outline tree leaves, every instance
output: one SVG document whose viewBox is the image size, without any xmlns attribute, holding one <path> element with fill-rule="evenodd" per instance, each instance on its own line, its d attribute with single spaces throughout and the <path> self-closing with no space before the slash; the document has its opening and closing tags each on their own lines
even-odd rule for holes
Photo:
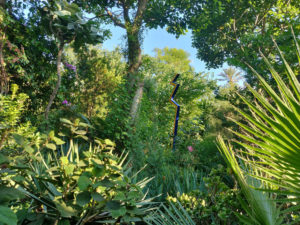
<svg viewBox="0 0 300 225">
<path fill-rule="evenodd" d="M 53 13 L 61 17 L 67 16 L 71 16 L 73 14 L 69 11 L 65 10 L 61 10 L 59 11 L 54 11 Z"/>
</svg>

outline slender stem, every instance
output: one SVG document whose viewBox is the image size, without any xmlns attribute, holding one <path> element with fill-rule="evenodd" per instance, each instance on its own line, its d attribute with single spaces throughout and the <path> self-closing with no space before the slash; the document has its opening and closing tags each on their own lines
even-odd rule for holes
<svg viewBox="0 0 300 225">
<path fill-rule="evenodd" d="M 57 58 L 57 82 L 55 88 L 52 93 L 50 97 L 49 102 L 46 108 L 45 113 L 45 119 L 48 120 L 48 116 L 50 109 L 57 94 L 59 88 L 61 84 L 61 67 L 62 55 L 64 46 L 64 42 L 62 40 L 59 45 L 58 53 Z"/>
</svg>

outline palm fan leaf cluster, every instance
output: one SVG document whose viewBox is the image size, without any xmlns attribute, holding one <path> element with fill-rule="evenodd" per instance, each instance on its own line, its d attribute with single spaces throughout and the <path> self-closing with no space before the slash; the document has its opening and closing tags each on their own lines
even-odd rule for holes
<svg viewBox="0 0 300 225">
<path fill-rule="evenodd" d="M 248 203 L 252 208 L 251 212 L 253 216 L 252 220 L 257 221 L 253 224 L 282 224 L 282 219 L 279 215 L 278 210 L 272 200 L 273 193 L 282 194 L 294 197 L 285 199 L 285 201 L 296 204 L 300 202 L 300 85 L 296 75 L 291 68 L 285 59 L 283 54 L 274 41 L 286 69 L 286 76 L 280 76 L 275 70 L 267 58 L 261 53 L 263 59 L 277 84 L 277 90 L 273 89 L 254 69 L 250 67 L 259 80 L 261 85 L 265 91 L 267 96 L 263 95 L 248 85 L 246 85 L 256 99 L 256 105 L 245 98 L 241 96 L 240 97 L 249 108 L 250 113 L 238 109 L 239 113 L 245 118 L 248 124 L 235 121 L 241 128 L 241 132 L 232 131 L 243 141 L 234 141 L 243 147 L 239 154 L 235 153 L 230 145 L 226 145 L 220 136 L 218 139 L 219 149 L 224 157 L 235 173 L 244 193 Z M 300 65 L 300 48 L 294 35 L 294 37 Z M 265 201 L 260 201 L 259 196 L 255 196 L 257 191 L 264 195 Z M 269 204 L 269 211 L 260 204 Z M 254 187 L 261 190 L 249 190 L 250 186 Z M 265 218 L 260 217 L 260 213 L 265 213 Z M 239 165 L 236 159 L 236 155 L 241 162 Z M 276 219 L 266 218 L 271 215 Z M 241 170 L 241 165 L 246 169 Z M 296 206 L 291 209 L 295 210 Z M 252 184 L 256 181 L 256 185 Z"/>
</svg>

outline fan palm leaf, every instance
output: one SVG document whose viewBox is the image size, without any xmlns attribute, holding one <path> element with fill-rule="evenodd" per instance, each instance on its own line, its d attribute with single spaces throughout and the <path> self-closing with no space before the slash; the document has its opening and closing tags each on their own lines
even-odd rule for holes
<svg viewBox="0 0 300 225">
<path fill-rule="evenodd" d="M 237 214 L 237 216 L 243 224 L 248 225 L 278 225 L 282 224 L 284 217 L 278 208 L 277 208 L 273 198 L 269 193 L 258 190 L 255 189 L 266 188 L 263 182 L 253 176 L 259 176 L 260 174 L 259 170 L 254 170 L 250 168 L 246 168 L 246 171 L 242 170 L 238 163 L 231 145 L 227 146 L 223 140 L 219 135 L 218 138 L 218 147 L 221 153 L 228 163 L 232 169 L 240 185 L 242 192 L 246 198 L 246 201 L 240 198 L 241 205 L 242 205 L 248 216 Z M 248 175 L 251 174 L 252 176 Z M 246 165 L 243 166 L 246 167 Z"/>
<path fill-rule="evenodd" d="M 241 170 L 236 160 L 235 156 L 239 157 L 243 164 L 250 168 L 255 168 L 256 172 L 247 172 L 255 181 L 259 181 L 264 185 L 259 188 L 269 192 L 285 194 L 294 197 L 285 199 L 286 202 L 295 203 L 299 205 L 300 199 L 300 85 L 295 74 L 285 59 L 283 54 L 274 40 L 274 43 L 277 48 L 286 69 L 286 83 L 281 75 L 279 75 L 266 57 L 261 53 L 263 59 L 277 84 L 277 90 L 273 89 L 251 66 L 249 66 L 260 82 L 266 94 L 266 97 L 248 85 L 246 85 L 255 98 L 257 102 L 253 103 L 241 96 L 240 97 L 249 108 L 250 113 L 237 109 L 240 114 L 244 117 L 247 123 L 243 123 L 235 121 L 241 128 L 242 132 L 231 131 L 238 136 L 241 141 L 234 141 L 244 148 L 238 156 L 230 146 L 226 146 L 222 139 L 218 137 L 219 149 L 229 164 L 233 169 L 243 190 L 249 204 L 253 207 L 263 211 L 262 207 L 257 205 L 253 199 L 256 199 L 250 191 L 245 191 L 249 185 L 247 180 L 244 176 L 245 172 Z M 259 215 L 254 213 L 253 221 L 260 222 L 257 224 L 280 224 L 281 219 L 271 222 L 271 220 L 259 220 Z M 300 48 L 294 35 L 298 57 L 300 54 Z M 300 207 L 293 207 L 284 212 L 295 210 Z M 270 212 L 275 215 L 277 211 L 273 208 Z M 256 187 L 256 185 L 250 185 Z M 261 189 L 261 193 L 264 193 Z"/>
<path fill-rule="evenodd" d="M 168 207 L 162 203 L 161 204 L 161 205 L 156 211 L 146 218 L 145 222 L 150 225 L 180 225 L 195 225 L 195 223 L 191 218 L 190 216 L 180 203 L 179 201 L 177 202 L 178 206 L 175 206 L 174 204 L 170 202 L 170 206 Z"/>
</svg>

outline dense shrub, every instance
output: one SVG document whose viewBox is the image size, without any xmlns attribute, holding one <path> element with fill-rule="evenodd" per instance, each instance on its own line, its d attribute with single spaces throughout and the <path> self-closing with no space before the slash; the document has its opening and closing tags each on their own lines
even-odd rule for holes
<svg viewBox="0 0 300 225">
<path fill-rule="evenodd" d="M 35 139 L 29 139 L 19 134 L 13 135 L 18 145 L 12 152 L 2 156 L 0 161 L 1 171 L 0 175 L 1 179 L 0 188 L 1 196 L 10 193 L 5 200 L 5 210 L 0 213 L 1 221 L 9 221 L 7 224 L 44 224 L 85 224 L 94 221 L 101 221 L 105 223 L 114 223 L 118 221 L 122 223 L 128 223 L 132 221 L 142 221 L 145 215 L 145 204 L 141 205 L 145 197 L 142 190 L 147 180 L 135 185 L 126 174 L 122 167 L 124 161 L 113 155 L 114 145 L 109 139 L 103 140 L 97 139 L 91 143 L 85 142 L 88 124 L 82 122 L 78 119 L 73 122 L 64 118 L 61 123 L 64 133 L 60 133 L 61 137 L 56 137 L 53 131 L 46 135 L 37 133 Z M 7 211 L 11 214 L 6 215 L 2 213 Z M 11 211 L 16 212 L 17 218 Z M 10 198 L 17 193 L 16 197 Z M 10 221 L 8 216 L 13 217 Z"/>
<path fill-rule="evenodd" d="M 235 213 L 240 213 L 241 206 L 237 198 L 240 192 L 236 189 L 230 189 L 222 180 L 220 173 L 224 174 L 224 167 L 221 166 L 217 169 L 212 169 L 212 170 L 208 177 L 203 178 L 205 185 L 204 190 L 195 190 L 188 193 L 179 194 L 175 197 L 169 196 L 166 199 L 176 205 L 178 201 L 190 215 L 196 224 L 205 224 L 209 225 L 214 224 L 214 225 L 221 224 L 235 225 L 239 224 Z"/>
</svg>

